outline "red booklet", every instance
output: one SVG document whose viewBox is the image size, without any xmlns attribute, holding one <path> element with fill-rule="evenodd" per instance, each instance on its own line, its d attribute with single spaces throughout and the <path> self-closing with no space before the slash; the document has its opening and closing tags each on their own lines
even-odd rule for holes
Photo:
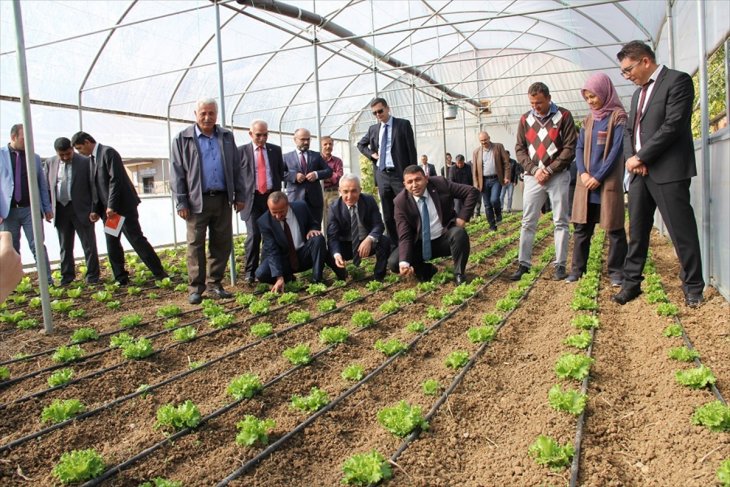
<svg viewBox="0 0 730 487">
<path fill-rule="evenodd" d="M 104 232 L 113 236 L 118 237 L 121 232 L 125 217 L 117 213 L 116 213 L 111 217 L 107 217 L 104 227 Z"/>
</svg>

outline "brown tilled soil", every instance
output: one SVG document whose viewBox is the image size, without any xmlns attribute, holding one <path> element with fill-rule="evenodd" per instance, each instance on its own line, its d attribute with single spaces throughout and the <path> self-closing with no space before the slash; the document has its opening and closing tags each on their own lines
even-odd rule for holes
<svg viewBox="0 0 730 487">
<path fill-rule="evenodd" d="M 109 485 L 131 485 L 159 476 L 183 481 L 186 486 L 214 485 L 264 449 L 261 445 L 242 447 L 235 445 L 236 425 L 246 414 L 274 418 L 277 424 L 269 439 L 275 442 L 308 416 L 288 406 L 292 394 L 305 394 L 315 384 L 334 398 L 353 385 L 339 377 L 343 367 L 357 362 L 370 372 L 386 359 L 372 347 L 377 338 L 397 338 L 406 343 L 417 336 L 404 329 L 413 320 L 434 323 L 425 316 L 429 306 L 441 307 L 441 298 L 454 288 L 451 282 L 387 317 L 378 308 L 397 291 L 413 285 L 404 281 L 371 296 L 359 282 L 325 295 L 343 305 L 342 292 L 358 288 L 367 298 L 273 339 L 269 339 L 197 373 L 0 454 L 0 485 L 54 485 L 50 471 L 64 451 L 95 447 L 111 466 L 165 438 L 163 432 L 154 428 L 156 410 L 162 404 L 192 399 L 205 415 L 233 401 L 224 390 L 233 377 L 252 370 L 266 382 L 291 367 L 281 355 L 282 349 L 305 342 L 315 351 L 323 350 L 318 331 L 325 326 L 344 325 L 353 332 L 346 344 L 340 345 L 266 389 L 264 393 L 234 407 L 183 438 L 165 446 L 108 481 Z M 557 378 L 552 368 L 560 354 L 574 351 L 562 341 L 576 331 L 569 322 L 577 314 L 569 307 L 575 285 L 552 281 L 549 267 L 483 354 L 432 419 L 429 429 L 407 448 L 393 467 L 395 477 L 386 485 L 421 486 L 500 486 L 567 485 L 569 470 L 554 472 L 535 464 L 527 450 L 538 435 L 547 434 L 564 443 L 574 442 L 577 418 L 550 408 L 546 393 L 553 384 L 580 386 Z M 693 391 L 675 383 L 674 371 L 690 366 L 667 359 L 667 350 L 682 342 L 661 336 L 670 319 L 659 317 L 643 296 L 622 308 L 609 300 L 614 290 L 604 278 L 598 299 L 601 326 L 596 335 L 578 483 L 588 486 L 713 486 L 720 461 L 730 457 L 730 433 L 713 433 L 689 422 L 695 408 L 714 399 L 708 390 Z M 428 411 L 437 399 L 421 392 L 422 381 L 432 378 L 447 386 L 457 374 L 443 364 L 451 350 L 475 351 L 478 346 L 469 342 L 465 332 L 490 312 L 513 284 L 503 274 L 492 281 L 470 303 L 424 337 L 376 377 L 302 431 L 232 485 L 283 486 L 340 486 L 342 463 L 352 454 L 376 449 L 388 458 L 403 441 L 384 430 L 376 420 L 377 410 L 403 399 Z M 19 397 L 44 388 L 48 373 L 0 389 L 0 441 L 2 445 L 42 428 L 39 412 L 54 399 L 80 398 L 90 409 L 185 370 L 190 361 L 209 360 L 250 343 L 249 325 L 263 321 L 273 322 L 275 330 L 286 329 L 288 312 L 303 309 L 318 317 L 316 305 L 321 298 L 310 298 L 257 319 L 242 309 L 235 312 L 238 326 L 179 346 L 167 333 L 154 339 L 158 355 L 143 361 L 122 361 L 117 350 L 73 366 L 78 376 L 122 362 L 115 370 L 23 403 L 8 404 Z M 730 395 L 730 306 L 713 288 L 706 291 L 706 302 L 698 309 L 685 308 L 679 286 L 677 261 L 668 242 L 655 235 L 651 251 L 671 301 L 680 306 L 680 318 L 705 364 L 712 368 L 726 397 Z M 18 352 L 33 353 L 66 343 L 73 328 L 92 324 L 100 331 L 113 329 L 121 315 L 139 311 L 150 324 L 129 333 L 140 335 L 162 330 L 162 320 L 154 320 L 154 312 L 160 304 L 174 303 L 192 311 L 182 321 L 194 321 L 200 333 L 211 330 L 196 308 L 183 303 L 183 294 L 161 294 L 162 300 L 129 299 L 118 313 L 87 301 L 91 320 L 60 323 L 59 332 L 51 336 L 14 330 L 5 324 L 0 331 L 0 359 L 7 360 Z M 13 378 L 54 364 L 49 356 L 9 365 Z M 350 321 L 352 313 L 369 309 L 379 321 L 373 328 L 357 331 Z M 504 250 L 469 271 L 469 277 L 484 276 L 503 254 Z M 84 346 L 88 353 L 105 349 L 109 338 Z M 534 257 L 545 247 L 538 245 Z"/>
</svg>

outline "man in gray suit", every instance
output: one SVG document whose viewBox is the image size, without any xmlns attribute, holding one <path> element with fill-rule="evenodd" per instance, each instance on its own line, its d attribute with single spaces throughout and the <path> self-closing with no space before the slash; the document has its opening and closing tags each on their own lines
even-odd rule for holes
<svg viewBox="0 0 730 487">
<path fill-rule="evenodd" d="M 691 118 L 694 89 L 691 77 L 686 73 L 674 70 L 657 63 L 652 49 L 641 41 L 632 41 L 625 45 L 617 55 L 623 76 L 641 88 L 636 90 L 632 98 L 630 115 L 624 139 L 624 154 L 626 158 L 626 169 L 630 175 L 629 200 L 630 230 L 630 242 L 624 266 L 624 280 L 621 291 L 612 297 L 621 306 L 641 294 L 642 273 L 647 256 L 654 213 L 657 207 L 666 225 L 680 261 L 682 286 L 687 306 L 698 307 L 703 300 L 704 284 L 696 220 L 690 201 L 690 181 L 697 174 L 691 124 Z"/>
<path fill-rule="evenodd" d="M 100 272 L 94 225 L 91 216 L 93 212 L 92 187 L 90 159 L 80 154 L 75 153 L 69 139 L 62 136 L 53 143 L 57 155 L 45 161 L 45 168 L 51 200 L 51 206 L 54 211 L 54 225 L 57 229 L 60 247 L 61 264 L 60 268 L 62 276 L 61 285 L 70 284 L 75 278 L 74 251 L 75 232 L 79 237 L 85 256 L 87 270 L 86 275 L 86 282 L 90 284 L 98 283 Z"/>
<path fill-rule="evenodd" d="M 305 201 L 313 217 L 320 226 L 323 216 L 324 200 L 322 188 L 319 181 L 332 177 L 333 170 L 326 164 L 318 152 L 309 150 L 311 136 L 309 130 L 301 128 L 295 131 L 294 139 L 297 149 L 283 156 L 287 171 L 284 178 L 286 182 L 286 190 L 288 201 Z"/>
<path fill-rule="evenodd" d="M 187 262 L 189 282 L 189 303 L 198 305 L 202 300 L 202 294 L 205 289 L 215 298 L 229 298 L 233 296 L 221 286 L 226 266 L 232 247 L 231 205 L 238 212 L 242 211 L 253 189 L 253 180 L 244 181 L 238 152 L 232 132 L 216 124 L 218 109 L 216 100 L 210 98 L 197 101 L 195 114 L 197 123 L 183 130 L 173 139 L 171 166 L 171 187 L 176 199 L 178 215 L 187 222 Z M 205 249 L 206 231 L 209 239 L 208 249 L 210 261 L 206 277 L 206 260 Z"/>
</svg>

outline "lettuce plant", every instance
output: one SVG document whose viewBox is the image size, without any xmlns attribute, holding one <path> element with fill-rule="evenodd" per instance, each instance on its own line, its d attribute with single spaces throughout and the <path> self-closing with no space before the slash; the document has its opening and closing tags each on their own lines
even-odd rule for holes
<svg viewBox="0 0 730 487">
<path fill-rule="evenodd" d="M 306 396 L 293 395 L 291 399 L 291 407 L 307 412 L 314 412 L 320 409 L 329 403 L 329 398 L 326 392 L 320 389 L 315 386 L 310 390 L 310 394 Z"/>
<path fill-rule="evenodd" d="M 469 353 L 466 351 L 453 351 L 447 358 L 445 362 L 446 366 L 453 369 L 457 369 L 461 368 L 465 366 L 469 360 Z"/>
<path fill-rule="evenodd" d="M 562 391 L 560 385 L 556 384 L 549 389 L 548 397 L 548 401 L 551 407 L 559 411 L 563 411 L 577 416 L 581 414 L 585 408 L 587 401 L 587 396 L 577 391 L 569 389 Z"/>
<path fill-rule="evenodd" d="M 47 380 L 49 387 L 55 387 L 64 384 L 68 382 L 73 378 L 74 374 L 73 370 L 69 368 L 65 368 L 56 371 L 51 374 Z"/>
<path fill-rule="evenodd" d="M 321 342 L 329 345 L 341 343 L 345 342 L 349 336 L 349 329 L 339 326 L 334 327 L 324 327 L 320 332 L 320 340 Z"/>
<path fill-rule="evenodd" d="M 378 485 L 381 481 L 390 479 L 393 476 L 391 467 L 385 458 L 376 450 L 366 453 L 356 454 L 346 460 L 342 465 L 343 475 L 342 484 L 361 486 Z"/>
<path fill-rule="evenodd" d="M 59 423 L 67 420 L 77 415 L 85 410 L 85 406 L 77 399 L 72 399 L 64 400 L 56 399 L 48 406 L 44 408 L 41 414 L 41 421 L 44 422 Z"/>
<path fill-rule="evenodd" d="M 265 337 L 269 335 L 273 332 L 273 324 L 266 322 L 262 323 L 253 324 L 250 328 L 250 333 L 257 337 Z"/>
<path fill-rule="evenodd" d="M 406 401 L 402 400 L 393 406 L 384 408 L 379 411 L 377 415 L 378 422 L 387 430 L 397 436 L 404 437 L 417 428 L 424 430 L 428 429 L 429 425 L 424 419 L 420 407 L 409 405 Z"/>
<path fill-rule="evenodd" d="M 579 380 L 583 380 L 589 374 L 590 368 L 594 361 L 592 358 L 579 354 L 564 354 L 557 360 L 555 367 L 555 371 L 558 377 L 563 379 L 568 378 Z"/>
<path fill-rule="evenodd" d="M 545 465 L 555 471 L 559 471 L 570 465 L 575 451 L 572 445 L 568 444 L 561 446 L 552 438 L 541 434 L 529 448 L 528 453 L 539 465 Z"/>
<path fill-rule="evenodd" d="M 715 384 L 717 379 L 709 368 L 703 365 L 698 367 L 686 370 L 680 370 L 675 373 L 675 377 L 678 383 L 689 387 L 693 389 L 699 389 L 707 387 L 708 385 Z"/>
<path fill-rule="evenodd" d="M 719 401 L 713 401 L 702 406 L 696 409 L 692 417 L 692 424 L 697 425 L 705 426 L 714 432 L 730 431 L 730 407 Z"/>
<path fill-rule="evenodd" d="M 364 369 L 361 365 L 357 364 L 350 364 L 342 371 L 341 376 L 344 380 L 357 381 L 361 380 L 364 376 Z"/>
<path fill-rule="evenodd" d="M 62 484 L 68 484 L 81 482 L 95 478 L 102 474 L 106 466 L 102 457 L 93 449 L 75 450 L 64 453 L 61 457 L 59 463 L 53 468 L 53 474 Z"/>
<path fill-rule="evenodd" d="M 296 366 L 301 365 L 305 365 L 310 363 L 312 359 L 309 345 L 302 343 L 284 350 L 283 356 L 288 359 L 290 363 Z"/>
<path fill-rule="evenodd" d="M 379 351 L 389 357 L 403 351 L 407 348 L 401 341 L 397 339 L 393 339 L 387 340 L 378 339 L 374 346 L 375 350 Z"/>
<path fill-rule="evenodd" d="M 187 400 L 176 407 L 174 404 L 166 404 L 157 409 L 157 422 L 154 428 L 167 428 L 178 431 L 184 428 L 194 428 L 200 423 L 201 415 L 197 406 L 191 400 Z"/>
<path fill-rule="evenodd" d="M 268 433 L 276 426 L 276 422 L 272 419 L 259 419 L 252 415 L 246 415 L 243 420 L 237 423 L 236 426 L 239 431 L 235 440 L 238 445 L 247 446 L 251 446 L 258 442 L 264 445 L 268 444 Z"/>
</svg>

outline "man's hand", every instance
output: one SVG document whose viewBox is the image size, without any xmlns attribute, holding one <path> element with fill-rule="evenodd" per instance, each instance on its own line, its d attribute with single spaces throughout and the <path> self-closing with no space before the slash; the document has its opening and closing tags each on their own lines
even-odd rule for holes
<svg viewBox="0 0 730 487">
<path fill-rule="evenodd" d="M 357 250 L 358 254 L 361 258 L 365 258 L 371 255 L 372 245 L 373 245 L 373 241 L 370 237 L 366 237 L 366 238 L 362 240 Z"/>
<path fill-rule="evenodd" d="M 404 265 L 402 263 L 399 267 L 399 275 L 403 277 L 406 277 L 414 274 L 415 272 L 414 268 L 413 267 L 409 265 Z"/>
<path fill-rule="evenodd" d="M 109 208 L 107 208 L 106 213 L 107 218 L 111 218 L 115 216 L 116 214 L 116 213 L 113 209 Z"/>
<path fill-rule="evenodd" d="M 641 174 L 638 170 L 639 166 L 643 165 L 643 163 L 636 157 L 638 156 L 631 156 L 626 162 L 626 170 L 631 173 Z"/>
<path fill-rule="evenodd" d="M 46 222 L 51 222 L 53 218 L 53 213 L 51 212 L 45 212 L 44 214 Z"/>
<path fill-rule="evenodd" d="M 374 152 L 371 154 L 371 158 L 375 160 L 378 160 L 379 158 L 379 154 L 378 152 Z"/>
<path fill-rule="evenodd" d="M 178 215 L 184 220 L 187 220 L 189 217 L 190 216 L 190 212 L 188 208 L 182 208 L 177 211 Z"/>
<path fill-rule="evenodd" d="M 307 181 L 312 182 L 316 181 L 317 179 L 317 173 L 314 171 L 310 171 L 305 177 Z"/>
<path fill-rule="evenodd" d="M 506 178 L 503 181 L 504 185 L 507 185 L 511 183 L 510 179 Z"/>
<path fill-rule="evenodd" d="M 296 177 L 296 179 L 295 177 L 297 183 L 303 183 L 306 179 L 305 175 L 303 173 L 297 172 Z"/>
<path fill-rule="evenodd" d="M 464 228 L 466 224 L 466 222 L 464 219 L 456 217 L 456 225 L 462 228 Z"/>
<path fill-rule="evenodd" d="M 99 220 L 99 216 L 97 213 L 93 212 L 92 211 L 89 215 L 89 220 L 93 223 L 97 222 Z"/>
<path fill-rule="evenodd" d="M 283 276 L 279 276 L 274 284 L 271 289 L 271 292 L 278 293 L 279 293 L 283 292 L 285 284 L 284 278 Z"/>
<path fill-rule="evenodd" d="M 334 256 L 334 260 L 337 267 L 341 268 L 345 268 L 346 264 L 344 260 L 341 255 L 342 254 L 337 254 Z"/>
<path fill-rule="evenodd" d="M 242 211 L 245 207 L 245 202 L 241 202 L 238 201 L 234 202 L 234 208 L 237 213 Z"/>
<path fill-rule="evenodd" d="M 538 169 L 535 174 L 535 176 L 537 180 L 540 185 L 545 185 L 548 181 L 550 177 L 550 174 L 542 168 L 538 168 Z"/>
<path fill-rule="evenodd" d="M 310 230 L 306 235 L 306 239 L 308 240 L 311 238 L 322 234 L 322 232 L 317 230 Z"/>
</svg>

